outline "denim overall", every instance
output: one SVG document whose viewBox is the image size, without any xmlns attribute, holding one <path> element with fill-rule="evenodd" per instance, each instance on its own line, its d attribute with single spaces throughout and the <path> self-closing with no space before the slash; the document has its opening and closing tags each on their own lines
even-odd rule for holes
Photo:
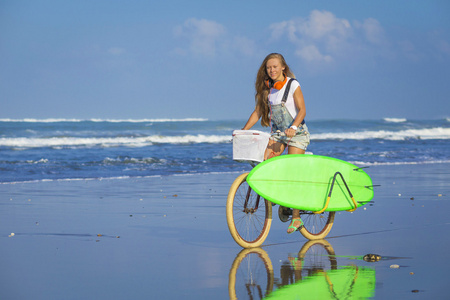
<svg viewBox="0 0 450 300">
<path fill-rule="evenodd" d="M 287 129 L 291 127 L 294 120 L 287 109 L 284 103 L 276 105 L 271 105 L 272 117 L 272 132 L 276 132 L 278 131 L 283 132 Z M 290 138 L 286 136 L 272 136 L 271 139 L 275 141 L 280 142 L 289 146 L 293 146 L 302 149 L 306 151 L 307 147 L 310 142 L 310 135 L 307 126 L 303 120 L 302 123 L 297 129 L 294 137 Z"/>
<path fill-rule="evenodd" d="M 290 85 L 291 79 L 288 85 L 282 100 L 281 104 L 274 105 L 270 105 L 271 113 L 272 128 L 272 132 L 276 132 L 278 131 L 283 132 L 292 126 L 294 120 L 285 105 Z M 310 141 L 309 132 L 304 120 L 303 120 L 299 127 L 297 128 L 295 136 L 293 138 L 283 137 L 273 137 L 272 139 L 288 144 L 290 141 L 293 146 L 302 145 L 298 148 L 305 150 Z"/>
<path fill-rule="evenodd" d="M 272 122 L 272 132 L 276 132 L 279 131 L 283 132 L 292 126 L 294 120 L 287 109 L 284 103 L 276 105 L 271 105 L 271 112 L 272 112 L 271 116 Z M 297 130 L 296 134 L 300 133 L 302 129 L 301 125 Z"/>
</svg>

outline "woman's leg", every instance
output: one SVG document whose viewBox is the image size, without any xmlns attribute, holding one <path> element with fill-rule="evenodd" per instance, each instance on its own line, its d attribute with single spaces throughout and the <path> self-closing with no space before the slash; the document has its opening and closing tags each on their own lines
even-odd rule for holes
<svg viewBox="0 0 450 300">
<path fill-rule="evenodd" d="M 273 140 L 269 140 L 269 142 L 264 155 L 264 160 L 270 159 L 270 158 L 281 155 L 285 149 L 285 145 L 284 144 Z"/>
<path fill-rule="evenodd" d="M 292 217 L 292 221 L 289 226 L 287 230 L 287 233 L 291 233 L 295 231 L 300 227 L 301 227 L 302 223 L 300 219 L 300 214 L 298 209 L 293 209 Z M 288 154 L 305 154 L 305 150 L 291 146 L 289 146 L 288 149 Z"/>
<path fill-rule="evenodd" d="M 305 150 L 292 146 L 289 146 L 288 149 L 288 154 L 305 154 Z"/>
</svg>

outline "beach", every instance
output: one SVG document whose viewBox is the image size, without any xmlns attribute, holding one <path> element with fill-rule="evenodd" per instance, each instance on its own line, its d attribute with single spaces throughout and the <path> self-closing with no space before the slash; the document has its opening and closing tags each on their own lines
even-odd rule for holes
<svg viewBox="0 0 450 300">
<path fill-rule="evenodd" d="M 238 172 L 158 176 L 140 178 L 57 180 L 0 184 L 0 233 L 1 299 L 180 299 L 231 299 L 250 299 L 248 279 L 242 262 L 243 250 L 233 240 L 228 230 L 225 214 L 225 207 L 228 190 Z M 450 266 L 448 255 L 450 241 L 448 237 L 450 200 L 450 163 L 415 164 L 396 164 L 372 166 L 366 170 L 376 186 L 373 202 L 351 213 L 343 212 L 337 213 L 333 228 L 322 246 L 329 254 L 314 255 L 314 251 L 307 251 L 303 271 L 308 269 L 307 257 L 316 259 L 310 270 L 320 265 L 321 274 L 328 274 L 328 280 L 336 270 L 348 269 L 369 272 L 374 276 L 364 288 L 369 298 L 380 299 L 446 299 L 447 270 Z M 298 270 L 291 262 L 305 246 L 311 247 L 300 233 L 286 234 L 287 223 L 282 223 L 274 212 L 271 230 L 257 258 L 270 261 L 273 271 L 267 271 L 271 278 L 254 284 L 264 297 L 290 287 L 303 288 L 302 299 L 314 299 L 314 291 L 307 289 L 308 275 L 298 279 Z M 366 261 L 362 259 L 367 254 L 380 255 L 379 261 Z M 286 280 L 286 269 L 296 279 Z M 352 289 L 352 284 L 334 289 Z M 363 282 L 355 276 L 353 282 Z"/>
</svg>

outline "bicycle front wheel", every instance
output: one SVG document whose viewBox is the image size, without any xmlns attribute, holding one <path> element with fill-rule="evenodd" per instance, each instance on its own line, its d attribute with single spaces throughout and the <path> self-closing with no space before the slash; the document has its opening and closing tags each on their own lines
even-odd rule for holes
<svg viewBox="0 0 450 300">
<path fill-rule="evenodd" d="M 269 233 L 272 221 L 272 206 L 270 202 L 264 199 L 254 192 L 247 183 L 246 180 L 248 173 L 244 173 L 237 177 L 231 186 L 228 194 L 226 208 L 226 214 L 228 227 L 233 238 L 241 247 L 246 248 L 258 247 L 263 243 Z"/>
</svg>

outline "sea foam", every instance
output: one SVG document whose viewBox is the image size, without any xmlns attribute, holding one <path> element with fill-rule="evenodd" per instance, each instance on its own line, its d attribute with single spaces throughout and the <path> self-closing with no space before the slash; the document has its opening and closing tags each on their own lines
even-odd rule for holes
<svg viewBox="0 0 450 300">
<path fill-rule="evenodd" d="M 0 138 L 0 147 L 11 147 L 19 149 L 28 148 L 50 147 L 54 148 L 75 147 L 141 147 L 150 146 L 154 144 L 162 144 L 166 143 L 171 144 L 213 143 L 225 143 L 230 141 L 232 137 L 225 135 L 195 135 L 173 136 L 163 136 L 153 135 L 155 136 L 139 137 L 114 137 L 110 138 L 66 137 L 36 138 L 27 138 L 23 137 L 15 138 Z"/>
<path fill-rule="evenodd" d="M 438 128 L 420 129 L 414 129 L 395 131 L 387 131 L 383 130 L 377 131 L 346 132 L 338 133 L 331 133 L 311 134 L 311 139 L 316 140 L 342 140 L 349 139 L 358 140 L 377 139 L 394 140 L 417 139 L 450 139 L 450 128 L 436 127 Z"/>
<path fill-rule="evenodd" d="M 188 144 L 209 143 L 218 144 L 231 142 L 231 135 L 205 135 L 199 134 L 197 135 L 167 136 L 156 135 L 140 137 L 51 137 L 47 138 L 21 137 L 0 138 L 0 147 L 8 147 L 16 149 L 37 148 L 51 147 L 55 149 L 70 148 L 86 148 L 101 147 L 105 148 L 116 147 L 144 147 L 156 144 Z M 374 139 L 393 140 L 422 139 L 426 140 L 433 139 L 441 139 L 445 140 L 450 139 L 450 128 L 437 127 L 426 129 L 414 129 L 395 131 L 384 131 L 386 130 L 374 131 L 348 132 L 310 134 L 312 140 L 365 140 Z"/>
<path fill-rule="evenodd" d="M 182 118 L 178 119 L 174 118 L 167 118 L 145 119 L 101 119 L 97 118 L 87 119 L 72 119 L 56 118 L 40 119 L 28 118 L 20 119 L 0 118 L 0 122 L 13 122 L 36 123 L 51 123 L 66 122 L 70 123 L 89 122 L 98 122 L 121 123 L 126 123 L 124 122 L 133 123 L 160 122 L 204 122 L 209 120 L 205 118 Z"/>
<path fill-rule="evenodd" d="M 402 123 L 407 121 L 407 119 L 405 118 L 385 118 L 383 119 L 385 122 L 394 123 Z"/>
</svg>

